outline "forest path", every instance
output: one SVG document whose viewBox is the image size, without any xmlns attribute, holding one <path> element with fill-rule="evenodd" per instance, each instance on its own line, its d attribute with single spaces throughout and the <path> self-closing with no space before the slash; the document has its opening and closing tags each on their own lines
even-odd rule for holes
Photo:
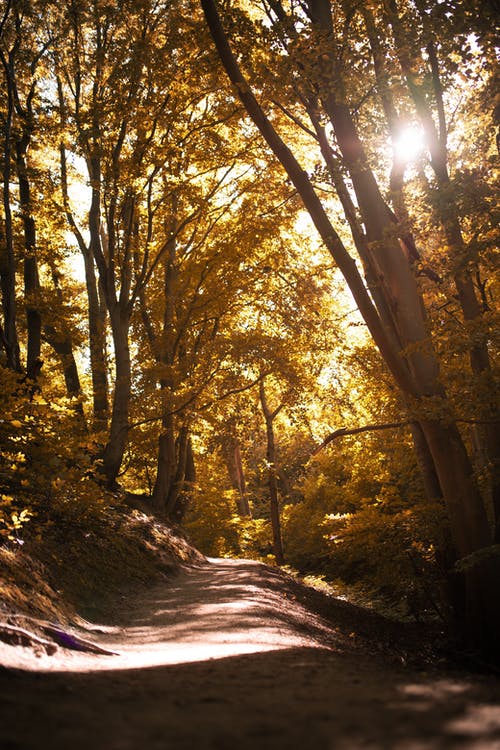
<svg viewBox="0 0 500 750">
<path fill-rule="evenodd" d="M 31 649 L 0 645 L 0 708 L 1 746 L 3 750 L 140 750 L 355 750 L 360 747 L 381 750 L 436 750 L 442 748 L 500 749 L 500 683 L 496 680 L 405 668 L 389 658 L 376 657 L 350 643 L 349 635 L 336 629 L 296 600 L 278 572 L 249 560 L 217 560 L 183 571 L 177 578 L 120 604 L 113 616 L 118 625 L 104 627 L 90 626 L 83 636 L 119 654 L 112 657 L 59 649 L 54 655 L 35 655 Z"/>
</svg>

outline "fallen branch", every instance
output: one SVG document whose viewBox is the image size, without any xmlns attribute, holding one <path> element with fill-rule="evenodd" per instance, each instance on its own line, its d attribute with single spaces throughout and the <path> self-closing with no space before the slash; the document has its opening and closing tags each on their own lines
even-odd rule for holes
<svg viewBox="0 0 500 750">
<path fill-rule="evenodd" d="M 54 642 L 46 640 L 23 628 L 6 624 L 7 623 L 0 623 L 0 640 L 14 645 L 29 646 L 40 646 L 44 648 L 48 655 L 51 655 L 57 651 L 57 646 Z"/>
<path fill-rule="evenodd" d="M 40 625 L 46 634 L 51 635 L 56 642 L 63 647 L 69 649 L 106 655 L 118 655 L 118 653 L 104 648 L 93 642 L 79 637 L 53 625 Z"/>
<path fill-rule="evenodd" d="M 61 628 L 46 621 L 26 616 L 22 619 L 28 619 L 47 635 L 54 640 L 48 641 L 21 627 L 0 623 L 0 639 L 5 640 L 2 636 L 3 632 L 8 639 L 10 633 L 13 641 L 17 638 L 17 642 L 21 645 L 40 645 L 44 646 L 49 654 L 53 653 L 58 649 L 56 644 L 68 649 L 106 655 L 118 655 L 118 653 L 104 648 L 93 642 L 75 635 Z M 46 648 L 50 646 L 50 651 Z"/>
</svg>

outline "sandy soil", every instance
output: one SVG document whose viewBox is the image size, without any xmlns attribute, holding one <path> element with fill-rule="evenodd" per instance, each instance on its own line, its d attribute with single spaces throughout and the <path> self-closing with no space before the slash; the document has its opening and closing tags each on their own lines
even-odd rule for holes
<svg viewBox="0 0 500 750">
<path fill-rule="evenodd" d="M 0 745 L 3 750 L 34 750 L 40 748 L 83 750 L 296 750 L 354 750 L 361 748 L 388 750 L 435 750 L 442 748 L 500 749 L 500 681 L 493 678 L 405 666 L 389 655 L 372 654 L 351 637 L 347 628 L 321 618 L 307 606 L 307 595 L 298 597 L 277 572 L 251 561 L 216 560 L 185 570 L 168 584 L 156 585 L 136 598 L 120 601 L 112 614 L 112 624 L 89 624 L 79 634 L 118 654 L 109 657 L 59 648 L 52 656 L 25 647 L 0 644 Z"/>
</svg>

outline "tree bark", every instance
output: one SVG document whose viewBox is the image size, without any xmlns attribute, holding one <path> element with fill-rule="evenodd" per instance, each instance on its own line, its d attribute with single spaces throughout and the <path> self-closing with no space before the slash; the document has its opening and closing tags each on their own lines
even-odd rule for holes
<svg viewBox="0 0 500 750">
<path fill-rule="evenodd" d="M 196 482 L 196 469 L 191 438 L 188 437 L 186 448 L 186 456 L 184 477 L 181 491 L 179 493 L 172 511 L 171 510 L 170 517 L 176 523 L 181 525 L 183 521 L 190 504 L 192 496 L 192 490 Z"/>
<path fill-rule="evenodd" d="M 16 316 L 17 316 L 15 282 L 16 267 L 10 194 L 12 147 L 12 123 L 14 110 L 12 86 L 8 73 L 6 60 L 2 52 L 0 59 L 5 69 L 7 94 L 7 108 L 4 126 L 4 140 L 2 174 L 3 184 L 2 189 L 5 235 L 0 238 L 0 279 L 2 295 L 3 327 L 3 341 L 6 355 L 7 365 L 11 370 L 21 371 L 19 342 L 17 337 Z"/>
<path fill-rule="evenodd" d="M 272 412 L 268 405 L 265 389 L 264 378 L 261 378 L 259 385 L 260 400 L 266 426 L 266 453 L 268 480 L 268 485 L 270 504 L 270 513 L 273 538 L 273 551 L 277 565 L 283 565 L 285 561 L 281 530 L 281 524 L 279 502 L 278 479 L 276 459 L 275 441 L 273 423 L 275 418 L 281 409 L 280 406 Z"/>
<path fill-rule="evenodd" d="M 87 244 L 75 220 L 69 203 L 66 150 L 65 144 L 62 140 L 59 148 L 60 154 L 61 186 L 66 216 L 74 235 L 83 258 L 85 274 L 88 308 L 88 333 L 92 386 L 93 416 L 92 425 L 95 433 L 106 429 L 109 410 L 109 400 L 106 355 L 106 310 L 101 310 L 92 248 L 100 241 L 100 160 L 86 161 L 89 167 L 92 163 L 93 172 L 91 176 L 92 194 L 89 218 L 90 245 Z M 66 107 L 61 79 L 57 78 L 59 107 L 62 126 L 66 126 Z"/>
<path fill-rule="evenodd" d="M 40 285 L 36 252 L 36 233 L 35 222 L 31 212 L 31 192 L 26 161 L 26 153 L 31 135 L 29 130 L 25 130 L 21 139 L 16 140 L 16 163 L 19 186 L 20 208 L 24 231 L 24 285 L 27 328 L 27 355 L 26 368 L 28 375 L 35 371 L 35 363 L 40 358 L 42 322 L 38 304 L 40 292 Z"/>
<path fill-rule="evenodd" d="M 173 511 L 176 500 L 176 476 L 180 477 L 179 468 L 186 448 L 181 437 L 182 429 L 178 437 L 178 452 L 176 448 L 174 405 L 174 395 L 175 385 L 172 375 L 172 369 L 175 359 L 175 309 L 177 276 L 176 261 L 177 246 L 175 236 L 177 202 L 174 194 L 172 201 L 172 236 L 168 243 L 168 250 L 163 260 L 163 325 L 161 338 L 154 338 L 152 328 L 150 329 L 151 347 L 158 363 L 165 368 L 160 381 L 162 404 L 162 433 L 159 440 L 157 463 L 157 476 L 153 493 L 153 505 L 168 514 Z M 184 438 L 187 442 L 187 431 Z"/>
<path fill-rule="evenodd" d="M 152 495 L 152 504 L 155 510 L 160 513 L 165 513 L 169 495 L 176 469 L 175 426 L 168 393 L 164 392 L 162 395 L 163 410 L 161 433 L 158 440 L 157 463 L 157 473 Z"/>
<path fill-rule="evenodd" d="M 180 514 L 180 501 L 181 495 L 185 487 L 187 462 L 188 458 L 189 432 L 187 425 L 182 425 L 179 431 L 176 442 L 176 460 L 175 471 L 171 479 L 170 485 L 165 503 L 165 513 L 167 517 L 173 520 L 177 520 L 175 516 Z"/>
<path fill-rule="evenodd" d="M 227 431 L 221 437 L 222 452 L 227 469 L 232 488 L 236 491 L 236 502 L 238 514 L 243 517 L 251 517 L 251 512 L 249 504 L 246 486 L 245 475 L 242 461 L 239 440 L 234 432 L 236 425 L 231 420 Z"/>
<path fill-rule="evenodd" d="M 94 430 L 98 431 L 106 429 L 109 412 L 109 392 L 106 357 L 106 312 L 101 306 L 95 270 L 94 259 L 101 250 L 100 228 L 101 224 L 100 218 L 101 204 L 100 188 L 101 176 L 99 158 L 88 159 L 88 164 L 92 187 L 91 207 L 89 213 L 89 224 L 90 242 L 88 247 L 83 241 L 79 243 L 84 262 L 88 307 L 90 361 L 91 365 L 93 400 Z"/>
<path fill-rule="evenodd" d="M 128 336 L 129 330 L 129 316 L 121 310 L 117 303 L 110 311 L 110 318 L 113 337 L 116 375 L 115 380 L 110 428 L 108 440 L 103 455 L 103 464 L 104 472 L 108 485 L 114 487 L 120 469 L 128 439 L 129 420 L 129 404 L 131 385 L 131 366 Z"/>
</svg>

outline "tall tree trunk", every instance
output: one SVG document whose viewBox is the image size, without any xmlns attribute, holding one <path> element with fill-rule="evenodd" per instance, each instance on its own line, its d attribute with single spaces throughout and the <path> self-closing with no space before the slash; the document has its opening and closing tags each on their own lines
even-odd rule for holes
<svg viewBox="0 0 500 750">
<path fill-rule="evenodd" d="M 184 478 L 182 488 L 178 495 L 174 506 L 169 516 L 176 524 L 182 524 L 183 520 L 191 502 L 192 496 L 192 491 L 196 482 L 196 469 L 191 438 L 188 437 L 186 448 L 186 454 Z"/>
<path fill-rule="evenodd" d="M 79 242 L 84 262 L 87 295 L 88 299 L 89 341 L 93 396 L 94 431 L 106 430 L 109 411 L 109 401 L 106 350 L 106 311 L 102 309 L 95 270 L 94 259 L 101 250 L 100 227 L 101 223 L 100 218 L 101 204 L 100 187 L 101 177 L 99 159 L 89 160 L 89 172 L 93 186 L 89 219 L 90 243 L 88 247 L 84 242 Z"/>
<path fill-rule="evenodd" d="M 176 463 L 175 472 L 171 480 L 167 498 L 166 497 L 165 510 L 166 516 L 172 520 L 177 520 L 176 516 L 180 517 L 180 507 L 182 503 L 181 497 L 185 487 L 187 462 L 188 458 L 189 432 L 187 425 L 182 425 L 179 431 L 176 442 Z"/>
<path fill-rule="evenodd" d="M 32 377 L 36 370 L 36 362 L 40 359 L 42 322 L 39 307 L 40 285 L 36 249 L 36 235 L 35 222 L 31 212 L 31 204 L 30 185 L 26 161 L 26 152 L 30 138 L 30 131 L 25 131 L 22 138 L 16 141 L 16 163 L 19 186 L 20 208 L 24 231 L 24 289 L 26 301 L 27 339 L 27 361 L 26 368 L 28 377 Z"/>
<path fill-rule="evenodd" d="M 108 485 L 114 487 L 119 473 L 128 439 L 129 419 L 129 406 L 131 386 L 131 363 L 128 337 L 129 329 L 129 316 L 121 310 L 117 303 L 110 311 L 110 316 L 115 358 L 115 380 L 110 428 L 108 441 L 103 454 L 103 464 L 104 472 Z"/>
<path fill-rule="evenodd" d="M 260 400 L 266 426 L 266 454 L 268 478 L 268 485 L 270 504 L 270 512 L 273 540 L 273 551 L 277 565 L 283 565 L 285 561 L 284 554 L 281 530 L 281 523 L 279 503 L 278 476 L 276 461 L 275 441 L 273 424 L 274 420 L 281 409 L 281 406 L 271 412 L 268 404 L 265 389 L 265 378 L 261 378 L 259 385 Z"/>
<path fill-rule="evenodd" d="M 73 351 L 73 347 L 71 339 L 67 336 L 62 338 L 53 326 L 44 326 L 44 337 L 59 357 L 63 371 L 66 389 L 66 392 L 69 398 L 78 398 L 81 394 L 81 386 L 77 367 Z"/>
<path fill-rule="evenodd" d="M 242 461 L 239 441 L 234 431 L 236 426 L 233 419 L 228 426 L 228 430 L 221 437 L 222 452 L 227 469 L 232 488 L 236 491 L 236 502 L 238 514 L 243 517 L 251 517 L 251 513 L 246 486 L 245 475 Z"/>
<path fill-rule="evenodd" d="M 161 431 L 158 442 L 157 459 L 157 469 L 155 482 L 152 495 L 152 503 L 153 507 L 157 512 L 162 513 L 166 512 L 167 501 L 169 496 L 176 470 L 176 449 L 174 417 L 171 408 L 170 395 L 166 388 L 162 388 L 162 422 Z"/>
<path fill-rule="evenodd" d="M 243 105 L 294 184 L 320 235 L 341 270 L 362 315 L 396 382 L 410 400 L 414 399 L 425 415 L 428 398 L 434 402 L 443 418 L 431 420 L 418 416 L 436 468 L 449 516 L 453 539 L 459 559 L 489 547 L 492 540 L 482 499 L 472 477 L 472 468 L 460 435 L 453 423 L 444 393 L 438 379 L 439 369 L 437 360 L 430 346 L 422 311 L 422 303 L 408 259 L 397 241 L 391 216 L 365 158 L 360 140 L 346 104 L 337 102 L 331 93 L 324 103 L 335 130 L 338 143 L 350 172 L 370 244 L 371 256 L 370 261 L 390 309 L 395 330 L 405 349 L 396 352 L 392 347 L 393 335 L 387 333 L 380 315 L 374 307 L 356 267 L 332 225 L 306 174 L 267 118 L 252 92 L 228 43 L 213 0 L 201 0 L 207 22 L 221 59 Z M 466 628 L 478 647 L 499 651 L 497 639 L 484 640 L 484 627 L 492 637 L 492 631 L 500 626 L 500 600 L 493 576 L 477 576 L 478 561 L 466 577 Z M 333 40 L 333 33 L 329 0 L 309 0 L 311 16 L 318 25 L 323 39 Z M 500 557 L 488 561 L 488 567 L 500 572 Z M 474 588 L 478 584 L 481 579 L 480 597 Z"/>
<path fill-rule="evenodd" d="M 52 325 L 45 324 L 43 329 L 45 339 L 54 350 L 60 359 L 65 381 L 66 391 L 69 398 L 78 398 L 81 394 L 81 386 L 77 367 L 73 349 L 73 344 L 70 335 L 65 331 Z M 58 304 L 62 309 L 64 302 L 60 281 L 60 275 L 58 270 L 53 262 L 49 260 L 54 288 L 54 292 Z M 84 417 L 83 406 L 79 400 L 76 411 L 82 418 Z M 65 321 L 61 321 L 63 330 Z"/>
<path fill-rule="evenodd" d="M 109 402 L 106 354 L 106 310 L 101 308 L 95 269 L 93 248 L 100 242 L 100 163 L 98 159 L 88 160 L 88 167 L 92 169 L 92 193 L 89 220 L 90 244 L 87 244 L 74 218 L 69 202 L 66 149 L 65 143 L 61 141 L 59 149 L 60 155 L 61 185 L 66 216 L 79 247 L 84 263 L 88 308 L 88 327 L 90 362 L 92 383 L 93 417 L 93 431 L 98 432 L 106 429 L 109 410 Z M 61 79 L 57 78 L 59 107 L 62 126 L 66 126 L 66 107 Z"/>
<path fill-rule="evenodd" d="M 477 457 L 481 469 L 488 477 L 488 492 L 492 510 L 495 542 L 500 542 L 500 429 L 500 399 L 492 372 L 486 332 L 478 337 L 483 310 L 475 287 L 466 244 L 463 236 L 458 206 L 455 202 L 448 167 L 447 127 L 438 55 L 433 32 L 429 25 L 429 20 L 421 3 L 417 3 L 427 43 L 426 49 L 437 117 L 437 123 L 426 91 L 416 76 L 409 54 L 405 31 L 400 20 L 396 0 L 387 0 L 388 13 L 398 54 L 399 63 L 424 131 L 430 155 L 430 164 L 435 174 L 436 184 L 440 199 L 435 203 L 451 256 L 454 260 L 452 274 L 464 320 L 471 331 L 468 344 L 469 359 L 472 372 L 483 386 L 487 385 L 491 394 L 490 403 L 481 405 L 479 418 L 485 425 L 474 427 L 474 443 L 478 446 Z"/>
<path fill-rule="evenodd" d="M 4 130 L 5 136 L 4 140 L 2 174 L 3 183 L 2 190 L 5 236 L 0 238 L 0 279 L 2 295 L 3 327 L 4 348 L 8 367 L 17 371 L 21 371 L 19 345 L 18 341 L 16 323 L 16 301 L 15 282 L 16 264 L 15 259 L 12 214 L 10 202 L 10 195 L 12 147 L 11 140 L 12 135 L 13 101 L 13 95 L 11 83 L 7 74 L 7 90 L 8 102 Z"/>
<path fill-rule="evenodd" d="M 176 260 L 177 246 L 175 236 L 177 200 L 175 193 L 172 197 L 172 237 L 168 243 L 167 253 L 163 259 L 163 301 L 164 305 L 162 334 L 161 339 L 155 339 L 152 329 L 149 325 L 150 341 L 158 363 L 164 367 L 164 373 L 160 380 L 162 403 L 162 430 L 159 440 L 157 464 L 157 475 L 153 493 L 153 506 L 169 515 L 173 511 L 180 489 L 179 482 L 183 481 L 184 475 L 185 457 L 188 435 L 187 431 L 180 430 L 176 445 L 174 407 L 175 383 L 172 374 L 175 357 L 175 312 L 177 275 Z M 146 310 L 144 316 L 147 320 Z"/>
</svg>

